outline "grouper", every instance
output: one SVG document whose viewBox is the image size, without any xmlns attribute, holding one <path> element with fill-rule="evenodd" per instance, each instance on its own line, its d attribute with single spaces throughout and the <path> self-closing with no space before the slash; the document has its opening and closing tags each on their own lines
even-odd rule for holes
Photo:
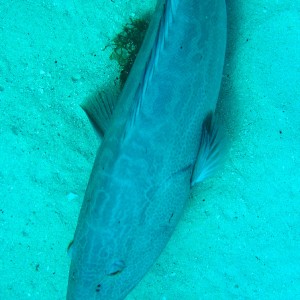
<svg viewBox="0 0 300 300">
<path fill-rule="evenodd" d="M 86 191 L 73 241 L 68 249 L 71 259 L 67 296 L 67 300 L 119 300 L 124 299 L 149 270 L 167 244 L 180 218 L 194 186 L 201 182 L 217 168 L 223 156 L 223 138 L 215 117 L 215 110 L 221 83 L 225 53 L 226 35 L 226 9 L 225 0 L 158 0 L 157 4 L 143 43 L 123 89 L 116 99 L 108 93 L 100 93 L 94 97 L 90 97 L 82 106 L 98 133 L 103 139 L 97 153 Z"/>
</svg>

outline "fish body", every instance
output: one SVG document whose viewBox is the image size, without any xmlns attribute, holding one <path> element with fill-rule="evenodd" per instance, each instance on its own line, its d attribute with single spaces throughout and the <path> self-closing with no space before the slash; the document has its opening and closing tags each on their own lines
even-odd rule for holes
<svg viewBox="0 0 300 300">
<path fill-rule="evenodd" d="M 215 109 L 221 81 L 226 41 L 226 9 L 224 0 L 159 0 L 143 44 L 119 98 L 103 140 L 96 157 L 81 210 L 73 242 L 70 248 L 71 260 L 67 300 L 119 300 L 124 299 L 142 278 L 153 264 L 168 242 L 179 220 L 191 190 L 192 185 L 199 182 L 206 164 L 213 165 L 209 157 L 216 152 L 215 131 L 211 115 Z"/>
</svg>

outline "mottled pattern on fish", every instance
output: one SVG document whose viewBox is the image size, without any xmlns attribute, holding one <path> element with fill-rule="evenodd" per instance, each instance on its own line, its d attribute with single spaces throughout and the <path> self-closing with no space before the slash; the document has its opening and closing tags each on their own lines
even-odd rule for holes
<svg viewBox="0 0 300 300">
<path fill-rule="evenodd" d="M 192 176 L 196 178 L 194 167 L 198 156 L 203 123 L 211 112 L 215 110 L 221 79 L 224 58 L 226 35 L 226 12 L 224 0 L 167 0 L 159 1 L 143 45 L 119 99 L 109 127 L 97 155 L 84 200 L 73 242 L 70 250 L 72 258 L 67 299 L 71 300 L 80 299 L 90 300 L 94 299 L 117 300 L 124 299 L 146 273 L 165 247 L 180 217 L 191 190 Z"/>
</svg>

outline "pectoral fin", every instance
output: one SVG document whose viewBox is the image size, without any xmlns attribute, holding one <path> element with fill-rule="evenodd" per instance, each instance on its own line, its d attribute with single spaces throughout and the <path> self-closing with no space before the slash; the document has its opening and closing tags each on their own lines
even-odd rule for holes
<svg viewBox="0 0 300 300">
<path fill-rule="evenodd" d="M 82 109 L 84 110 L 97 134 L 102 138 L 106 131 L 109 126 L 118 98 L 118 93 L 113 91 L 117 88 L 113 87 L 103 91 L 94 93 L 94 94 L 86 99 L 81 105 Z"/>
<path fill-rule="evenodd" d="M 221 133 L 219 126 L 215 120 L 214 116 L 211 111 L 204 120 L 203 122 L 199 150 L 196 163 L 195 163 L 191 181 L 191 187 L 200 182 L 201 182 L 216 172 L 222 163 L 224 159 L 225 149 L 225 141 L 224 134 Z"/>
<path fill-rule="evenodd" d="M 72 258 L 73 250 L 73 242 L 72 240 L 69 244 L 68 249 L 67 247 L 67 252 L 70 258 Z"/>
</svg>

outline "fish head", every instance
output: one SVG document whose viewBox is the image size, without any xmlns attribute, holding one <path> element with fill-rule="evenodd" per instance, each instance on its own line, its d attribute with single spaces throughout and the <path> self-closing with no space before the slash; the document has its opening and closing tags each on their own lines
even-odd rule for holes
<svg viewBox="0 0 300 300">
<path fill-rule="evenodd" d="M 80 267 L 74 260 L 71 264 L 67 296 L 67 300 L 77 300 L 81 299 L 86 300 L 94 300 L 99 299 L 114 300 L 123 299 L 128 293 L 131 287 L 123 284 L 128 278 L 128 272 L 122 273 L 126 268 L 125 260 L 119 259 L 111 260 L 107 259 L 102 262 L 103 266 L 93 266 L 88 267 L 86 263 Z"/>
<path fill-rule="evenodd" d="M 139 272 L 142 270 L 137 270 L 137 266 L 142 264 L 138 261 L 142 256 L 139 250 L 136 251 L 135 243 L 129 232 L 126 240 L 120 238 L 115 232 L 121 229 L 118 227 L 109 229 L 115 234 L 107 234 L 106 228 L 102 231 L 89 229 L 88 236 L 82 234 L 79 239 L 75 239 L 68 252 L 71 257 L 71 264 L 69 274 L 69 279 L 67 295 L 67 300 L 103 300 L 113 300 L 124 299 L 127 294 L 134 288 L 145 272 Z"/>
</svg>

